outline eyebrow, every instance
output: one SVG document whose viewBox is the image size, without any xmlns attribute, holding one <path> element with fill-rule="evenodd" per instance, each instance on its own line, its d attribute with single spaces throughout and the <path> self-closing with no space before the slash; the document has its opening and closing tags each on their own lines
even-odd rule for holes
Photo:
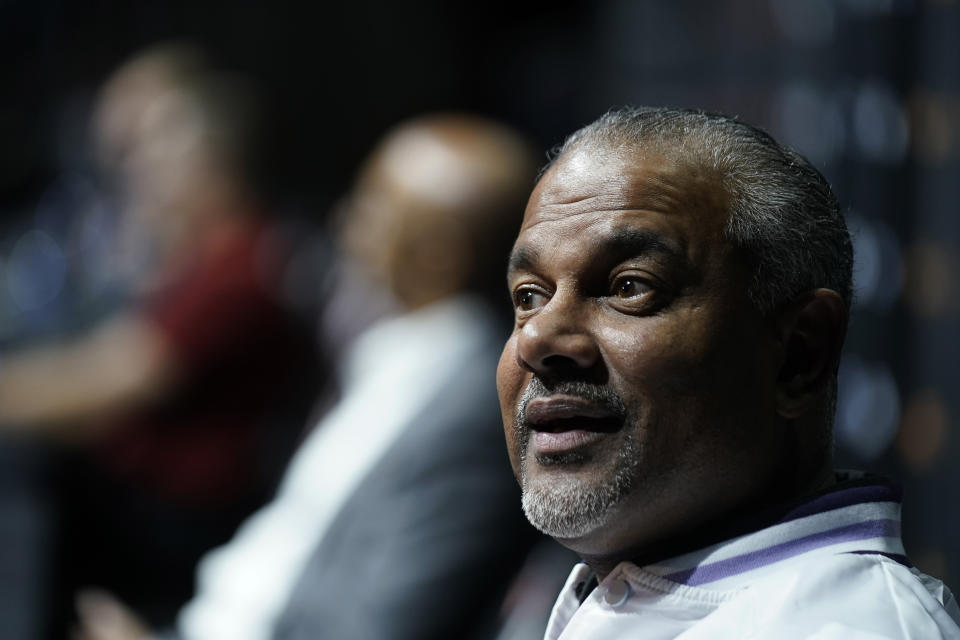
<svg viewBox="0 0 960 640">
<path fill-rule="evenodd" d="M 507 271 L 510 273 L 521 271 L 528 271 L 533 270 L 540 260 L 540 255 L 538 250 L 528 246 L 518 246 L 514 248 L 509 257 Z"/>
<path fill-rule="evenodd" d="M 598 248 L 605 253 L 613 254 L 620 259 L 652 253 L 659 253 L 671 258 L 686 261 L 686 256 L 679 246 L 665 238 L 661 235 L 651 231 L 627 228 L 620 228 L 614 230 L 610 235 L 604 238 Z"/>
<path fill-rule="evenodd" d="M 600 239 L 596 247 L 596 252 L 609 255 L 617 261 L 644 254 L 657 253 L 687 264 L 687 257 L 680 247 L 651 231 L 627 228 L 619 228 Z M 511 253 L 508 264 L 508 273 L 535 270 L 540 261 L 540 252 L 531 246 L 517 246 Z"/>
</svg>

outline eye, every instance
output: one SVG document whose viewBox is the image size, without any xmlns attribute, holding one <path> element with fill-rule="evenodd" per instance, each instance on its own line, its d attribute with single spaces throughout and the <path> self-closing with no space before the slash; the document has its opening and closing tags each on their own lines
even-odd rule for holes
<svg viewBox="0 0 960 640">
<path fill-rule="evenodd" d="M 538 288 L 528 285 L 524 285 L 516 289 L 513 295 L 514 305 L 517 311 L 530 311 L 536 309 L 545 305 L 548 300 L 547 294 Z"/>
<path fill-rule="evenodd" d="M 648 282 L 636 276 L 623 276 L 618 278 L 614 281 L 612 294 L 622 299 L 628 299 L 637 297 L 652 293 L 654 289 Z"/>
<path fill-rule="evenodd" d="M 655 311 L 668 301 L 667 293 L 659 282 L 650 277 L 643 274 L 630 273 L 618 275 L 612 280 L 609 288 L 608 299 L 613 307 L 624 313 L 641 314 L 651 313 Z"/>
</svg>

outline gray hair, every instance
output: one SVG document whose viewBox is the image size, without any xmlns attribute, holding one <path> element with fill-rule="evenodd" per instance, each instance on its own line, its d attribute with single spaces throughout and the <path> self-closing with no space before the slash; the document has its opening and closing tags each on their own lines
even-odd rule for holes
<svg viewBox="0 0 960 640">
<path fill-rule="evenodd" d="M 606 148 L 651 147 L 658 151 L 716 172 L 731 201 L 731 214 L 725 234 L 742 253 L 752 273 L 749 296 L 764 315 L 772 315 L 803 292 L 822 287 L 837 291 L 849 309 L 852 297 L 852 250 L 851 241 L 837 199 L 823 176 L 800 154 L 781 145 L 761 129 L 724 115 L 691 110 L 668 108 L 627 107 L 611 111 L 573 134 L 555 151 L 551 162 L 572 148 L 585 144 L 600 144 Z"/>
</svg>

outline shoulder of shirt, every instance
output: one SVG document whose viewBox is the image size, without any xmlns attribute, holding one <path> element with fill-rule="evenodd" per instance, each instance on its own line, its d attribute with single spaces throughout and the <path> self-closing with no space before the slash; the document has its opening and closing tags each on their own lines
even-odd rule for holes
<svg viewBox="0 0 960 640">
<path fill-rule="evenodd" d="M 753 631 L 744 636 L 749 638 L 786 637 L 849 640 L 943 638 L 960 639 L 960 629 L 957 625 L 956 606 L 951 593 L 941 582 L 879 554 L 838 553 L 814 558 L 800 566 L 762 579 L 743 593 L 742 603 L 753 611 Z"/>
</svg>

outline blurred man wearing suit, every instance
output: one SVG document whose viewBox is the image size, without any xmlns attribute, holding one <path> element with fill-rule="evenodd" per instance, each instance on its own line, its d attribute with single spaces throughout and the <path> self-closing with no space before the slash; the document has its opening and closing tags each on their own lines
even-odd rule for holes
<svg viewBox="0 0 960 640">
<path fill-rule="evenodd" d="M 400 311 L 365 330 L 345 353 L 342 397 L 317 425 L 292 461 L 276 499 L 244 524 L 231 543 L 209 555 L 200 565 L 197 596 L 182 610 L 176 636 L 192 640 L 292 640 L 325 637 L 347 640 L 400 640 L 483 637 L 490 630 L 509 578 L 515 573 L 535 535 L 517 508 L 518 493 L 501 447 L 493 372 L 505 328 L 489 300 L 502 297 L 502 269 L 523 199 L 533 180 L 533 164 L 524 142 L 504 127 L 479 118 L 451 115 L 422 118 L 397 127 L 374 152 L 343 207 L 343 246 L 359 272 L 348 281 L 367 295 L 385 291 Z M 81 599 L 87 637 L 102 640 L 143 637 L 144 631 L 112 601 L 96 596 Z M 120 627 L 125 635 L 107 635 Z"/>
</svg>

